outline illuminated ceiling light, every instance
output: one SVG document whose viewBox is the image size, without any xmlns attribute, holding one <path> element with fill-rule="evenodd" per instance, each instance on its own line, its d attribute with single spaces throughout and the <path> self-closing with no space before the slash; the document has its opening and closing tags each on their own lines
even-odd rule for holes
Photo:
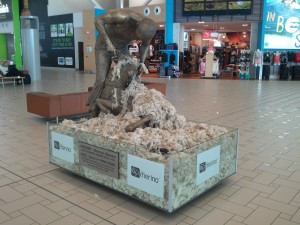
<svg viewBox="0 0 300 225">
<path fill-rule="evenodd" d="M 242 24 L 243 27 L 247 27 L 249 25 L 247 24 Z"/>
<path fill-rule="evenodd" d="M 158 26 L 160 27 L 164 27 L 164 25 L 162 24 L 160 25 Z"/>
<path fill-rule="evenodd" d="M 204 22 L 205 21 L 200 21 L 197 23 L 203 24 Z"/>
<path fill-rule="evenodd" d="M 224 27 L 220 27 L 220 30 L 226 29 Z"/>
<path fill-rule="evenodd" d="M 195 31 L 194 27 L 193 29 L 192 27 L 191 31 Z"/>
</svg>

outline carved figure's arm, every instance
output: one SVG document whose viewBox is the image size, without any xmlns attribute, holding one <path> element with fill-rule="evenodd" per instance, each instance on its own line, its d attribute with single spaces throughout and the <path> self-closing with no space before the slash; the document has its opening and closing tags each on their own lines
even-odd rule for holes
<svg viewBox="0 0 300 225">
<path fill-rule="evenodd" d="M 105 24 L 123 24 L 127 23 L 131 20 L 135 21 L 138 23 L 144 19 L 141 15 L 135 12 L 129 11 L 131 10 L 122 10 L 116 9 L 118 10 L 112 10 L 95 18 L 95 25 L 98 31 L 102 36 L 106 42 L 108 51 L 115 51 L 115 48 L 107 34 L 105 28 Z"/>
</svg>

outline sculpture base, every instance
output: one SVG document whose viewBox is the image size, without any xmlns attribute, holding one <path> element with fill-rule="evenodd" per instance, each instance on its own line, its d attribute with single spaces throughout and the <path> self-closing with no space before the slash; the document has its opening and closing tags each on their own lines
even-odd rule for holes
<svg viewBox="0 0 300 225">
<path fill-rule="evenodd" d="M 237 154 L 239 135 L 238 129 L 226 128 L 228 132 L 217 137 L 180 152 L 174 152 L 164 155 L 156 153 L 152 153 L 143 147 L 124 142 L 122 142 L 60 125 L 51 125 L 49 128 L 49 154 L 50 162 L 74 173 L 120 192 L 168 212 L 172 212 L 203 193 L 236 172 Z"/>
</svg>

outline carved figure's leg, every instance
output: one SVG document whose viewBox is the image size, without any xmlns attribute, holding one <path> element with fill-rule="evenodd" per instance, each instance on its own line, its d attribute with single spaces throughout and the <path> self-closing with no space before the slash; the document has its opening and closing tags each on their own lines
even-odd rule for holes
<svg viewBox="0 0 300 225">
<path fill-rule="evenodd" d="M 100 109 L 98 105 L 97 104 L 93 104 L 95 105 L 88 107 L 90 108 L 90 112 L 92 113 L 91 117 L 92 115 L 92 118 L 98 117 L 99 113 L 100 113 Z"/>
<path fill-rule="evenodd" d="M 99 105 L 100 111 L 103 111 L 105 113 L 114 113 L 112 114 L 116 115 L 120 114 L 123 109 L 123 107 L 122 106 L 114 107 L 113 109 L 113 105 L 112 101 L 107 100 L 103 99 L 100 99 L 100 98 L 96 100 L 97 102 L 98 107 Z M 103 107 L 104 110 L 102 110 Z M 101 104 L 101 108 L 100 107 Z"/>
<path fill-rule="evenodd" d="M 98 116 L 99 114 L 101 111 L 105 113 L 107 114 L 111 113 L 111 108 L 109 107 L 105 107 L 107 106 L 103 105 L 101 101 L 103 99 L 96 99 L 96 104 L 100 110 L 100 112 L 99 111 Z"/>
<path fill-rule="evenodd" d="M 137 128 L 143 125 L 153 119 L 153 116 L 151 115 L 146 115 L 148 116 L 144 116 L 143 118 L 136 122 L 125 127 L 125 131 L 128 132 L 132 132 Z"/>
<path fill-rule="evenodd" d="M 87 106 L 88 104 L 90 108 L 90 110 L 93 110 L 93 107 L 96 103 L 96 99 L 99 98 L 104 87 L 104 83 L 109 71 L 112 61 L 111 57 L 111 53 L 107 52 L 105 48 L 105 44 L 103 43 L 103 39 L 101 42 L 101 36 L 99 40 L 99 37 L 96 42 L 95 51 L 96 71 L 96 80 L 91 94 L 88 100 Z"/>
</svg>

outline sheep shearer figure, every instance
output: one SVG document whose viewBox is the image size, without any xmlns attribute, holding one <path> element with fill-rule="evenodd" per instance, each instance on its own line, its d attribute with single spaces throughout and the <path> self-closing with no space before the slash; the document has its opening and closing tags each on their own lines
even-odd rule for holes
<svg viewBox="0 0 300 225">
<path fill-rule="evenodd" d="M 121 106 L 115 108 L 115 110 L 112 110 L 112 98 L 120 99 L 121 92 L 126 89 L 126 88 L 134 77 L 139 76 L 143 71 L 147 70 L 144 64 L 150 43 L 156 31 L 156 25 L 152 20 L 136 12 L 126 9 L 117 9 L 115 10 L 111 10 L 95 18 L 95 25 L 99 33 L 95 47 L 96 73 L 96 80 L 91 94 L 87 103 L 94 117 L 98 116 L 100 112 L 106 113 L 111 112 L 116 115 L 120 112 Z M 140 56 L 139 61 L 131 56 L 128 49 L 128 45 L 135 40 L 140 40 L 141 42 L 139 49 Z M 112 65 L 113 62 L 117 64 L 113 68 Z"/>
</svg>

